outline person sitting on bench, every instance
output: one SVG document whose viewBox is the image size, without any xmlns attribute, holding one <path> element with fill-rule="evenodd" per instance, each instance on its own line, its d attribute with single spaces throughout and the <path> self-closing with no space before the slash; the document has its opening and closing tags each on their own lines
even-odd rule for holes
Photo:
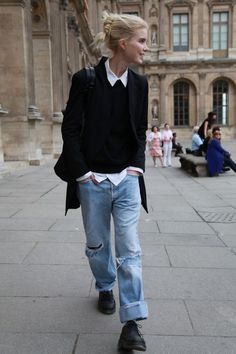
<svg viewBox="0 0 236 354">
<path fill-rule="evenodd" d="M 196 156 L 202 156 L 202 150 L 201 148 L 203 144 L 203 142 L 198 133 L 199 128 L 198 126 L 194 126 L 193 130 L 192 139 L 192 154 Z"/>
<path fill-rule="evenodd" d="M 208 169 L 210 176 L 216 176 L 220 173 L 224 172 L 230 168 L 235 172 L 236 172 L 236 163 L 231 159 L 230 154 L 229 152 L 224 149 L 221 145 L 221 132 L 219 127 L 215 127 L 212 131 L 212 137 L 209 141 L 206 156 L 207 163 L 208 165 Z"/>
</svg>

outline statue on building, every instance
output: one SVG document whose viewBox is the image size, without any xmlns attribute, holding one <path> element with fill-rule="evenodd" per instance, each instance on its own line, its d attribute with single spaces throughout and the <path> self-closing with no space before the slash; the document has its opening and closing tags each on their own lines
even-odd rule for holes
<svg viewBox="0 0 236 354">
<path fill-rule="evenodd" d="M 154 100 L 152 104 L 152 108 L 151 111 L 152 115 L 152 119 L 157 119 L 158 117 L 158 104 L 156 100 Z"/>
<path fill-rule="evenodd" d="M 157 45 L 157 32 L 156 27 L 153 27 L 151 30 L 151 45 Z"/>
<path fill-rule="evenodd" d="M 158 12 L 156 7 L 154 3 L 153 3 L 149 11 L 149 17 L 157 17 L 158 16 Z"/>
</svg>

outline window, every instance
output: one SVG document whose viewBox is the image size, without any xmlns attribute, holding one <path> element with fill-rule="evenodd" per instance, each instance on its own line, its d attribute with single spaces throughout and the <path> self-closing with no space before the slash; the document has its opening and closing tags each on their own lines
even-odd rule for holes
<svg viewBox="0 0 236 354">
<path fill-rule="evenodd" d="M 228 46 L 228 13 L 226 12 L 216 12 L 214 13 L 213 14 L 212 35 L 212 46 L 213 50 L 227 50 Z"/>
<path fill-rule="evenodd" d="M 131 15 L 139 16 L 139 15 L 138 11 L 126 11 L 121 13 Z"/>
<path fill-rule="evenodd" d="M 228 119 L 228 82 L 224 80 L 217 80 L 213 85 L 213 111 L 217 113 L 217 122 L 218 124 L 227 125 Z"/>
<path fill-rule="evenodd" d="M 188 14 L 174 14 L 173 17 L 173 50 L 176 51 L 188 51 L 189 49 L 189 23 Z"/>
<path fill-rule="evenodd" d="M 182 126 L 189 125 L 189 84 L 185 82 L 179 82 L 174 85 L 174 125 L 177 126 Z"/>
</svg>

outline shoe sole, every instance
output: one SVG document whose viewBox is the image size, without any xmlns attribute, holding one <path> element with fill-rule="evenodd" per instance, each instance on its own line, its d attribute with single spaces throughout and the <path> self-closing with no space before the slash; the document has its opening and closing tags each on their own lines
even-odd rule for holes
<svg viewBox="0 0 236 354">
<path fill-rule="evenodd" d="M 144 347 L 137 343 L 131 342 L 130 343 L 126 342 L 125 343 L 121 341 L 119 341 L 118 346 L 118 350 L 129 350 L 144 351 L 142 352 L 146 351 L 146 347 Z"/>
</svg>

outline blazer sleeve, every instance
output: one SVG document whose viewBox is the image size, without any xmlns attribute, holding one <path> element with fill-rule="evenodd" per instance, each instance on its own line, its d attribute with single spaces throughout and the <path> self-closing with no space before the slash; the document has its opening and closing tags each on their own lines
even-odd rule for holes
<svg viewBox="0 0 236 354">
<path fill-rule="evenodd" d="M 148 122 L 147 123 L 148 101 L 148 83 L 146 77 L 142 77 L 142 87 L 143 97 L 142 101 L 140 101 L 141 106 L 140 107 L 139 113 L 140 115 L 138 123 L 136 127 L 136 132 L 138 140 L 138 148 L 132 162 L 132 166 L 141 168 L 144 172 L 145 170 L 145 160 L 146 138 L 146 134 Z M 136 97 L 137 102 L 139 102 L 140 98 L 141 97 Z"/>
<path fill-rule="evenodd" d="M 81 145 L 83 125 L 84 115 L 86 103 L 86 90 L 84 89 L 86 82 L 86 77 L 85 70 L 82 70 L 77 73 L 73 75 L 71 88 L 70 89 L 69 97 L 64 115 L 62 126 L 63 149 L 65 157 L 66 162 L 70 176 L 75 179 L 83 175 L 89 171 L 88 167 L 87 167 L 83 153 L 81 150 Z"/>
</svg>

